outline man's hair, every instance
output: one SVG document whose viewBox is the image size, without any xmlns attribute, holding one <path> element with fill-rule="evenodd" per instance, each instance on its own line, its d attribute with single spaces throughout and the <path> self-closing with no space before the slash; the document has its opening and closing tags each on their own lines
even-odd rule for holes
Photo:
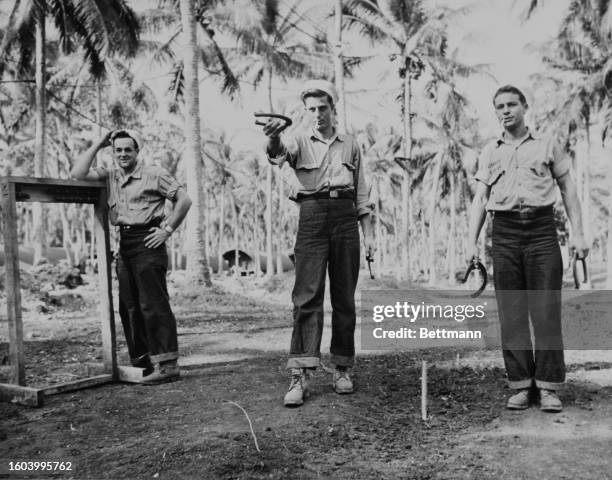
<svg viewBox="0 0 612 480">
<path fill-rule="evenodd" d="M 302 102 L 305 104 L 305 100 L 309 97 L 322 98 L 327 98 L 329 104 L 332 109 L 334 108 L 334 102 L 332 97 L 326 92 L 322 90 L 318 89 L 312 89 L 304 91 L 301 95 Z"/>
<path fill-rule="evenodd" d="M 515 94 L 519 97 L 520 102 L 527 107 L 527 101 L 525 96 L 523 92 L 518 88 L 512 85 L 507 84 L 501 87 L 496 91 L 493 97 L 493 103 L 495 106 L 495 101 L 498 96 L 504 93 L 508 93 Z"/>
<path fill-rule="evenodd" d="M 136 150 L 137 151 L 139 151 L 139 147 L 137 142 L 129 133 L 124 130 L 120 130 L 115 133 L 113 133 L 112 138 L 112 143 L 114 148 L 115 141 L 116 139 L 121 138 L 127 138 L 131 139 L 133 143 Z"/>
</svg>

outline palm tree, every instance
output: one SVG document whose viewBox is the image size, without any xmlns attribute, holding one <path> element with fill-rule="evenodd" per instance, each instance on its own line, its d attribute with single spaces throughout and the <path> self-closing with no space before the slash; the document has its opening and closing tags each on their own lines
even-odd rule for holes
<svg viewBox="0 0 612 480">
<path fill-rule="evenodd" d="M 428 193 L 427 204 L 427 220 L 429 224 L 429 237 L 427 242 L 429 249 L 429 282 L 434 285 L 437 281 L 436 270 L 436 260 L 439 256 L 436 251 L 439 230 L 437 212 L 441 200 L 447 193 L 449 214 L 448 245 L 445 249 L 447 253 L 447 265 L 449 281 L 453 281 L 457 264 L 456 245 L 457 213 L 461 210 L 466 211 L 465 207 L 468 188 L 467 181 L 469 172 L 465 160 L 475 160 L 479 139 L 476 132 L 477 116 L 471 109 L 467 99 L 448 84 L 430 86 L 429 91 L 439 108 L 433 117 L 421 115 L 422 119 L 432 131 L 433 135 L 429 142 L 436 153 L 431 163 L 423 191 Z M 442 192 L 438 193 L 441 185 Z"/>
<path fill-rule="evenodd" d="M 239 82 L 226 61 L 224 52 L 214 39 L 215 33 L 211 25 L 216 15 L 215 7 L 219 2 L 215 0 L 190 1 L 186 2 L 177 0 L 158 0 L 156 7 L 143 12 L 141 18 L 149 37 L 142 43 L 143 49 L 152 53 L 152 59 L 155 63 L 172 64 L 173 71 L 169 89 L 172 94 L 172 112 L 178 111 L 184 100 L 185 135 L 186 139 L 185 158 L 187 171 L 195 173 L 186 177 L 187 189 L 193 201 L 192 212 L 186 219 L 187 267 L 190 275 L 209 286 L 211 283 L 206 241 L 207 237 L 204 198 L 204 194 L 201 149 L 202 145 L 199 108 L 198 65 L 202 65 L 207 71 L 221 78 L 221 91 L 232 98 L 239 89 Z M 177 44 L 182 33 L 188 46 Z M 204 41 L 198 41 L 198 30 L 202 35 Z M 164 32 L 161 42 L 159 32 Z"/>
<path fill-rule="evenodd" d="M 6 52 L 12 49 L 18 50 L 17 66 L 15 70 L 18 74 L 26 71 L 31 64 L 33 50 L 35 54 L 35 77 L 36 121 L 34 170 L 35 176 L 44 176 L 46 156 L 46 44 L 47 40 L 46 29 L 47 18 L 52 21 L 59 36 L 59 44 L 63 53 L 70 53 L 80 49 L 92 76 L 98 79 L 103 77 L 105 72 L 105 59 L 112 53 L 132 55 L 136 52 L 139 30 L 135 15 L 124 0 L 45 0 L 25 3 L 20 16 L 11 14 L 9 20 L 19 17 L 19 21 L 8 25 L 4 37 L 3 46 L 6 50 L 1 61 L 7 58 Z M 41 258 L 46 235 L 42 205 L 34 203 L 32 207 L 36 232 L 35 239 L 35 262 Z"/>
<path fill-rule="evenodd" d="M 312 76 L 313 72 L 320 68 L 321 58 L 309 54 L 309 49 L 301 40 L 303 27 L 298 26 L 301 20 L 300 16 L 296 12 L 300 2 L 296 1 L 285 11 L 281 11 L 279 0 L 257 0 L 253 2 L 242 0 L 232 0 L 219 10 L 216 19 L 222 26 L 236 41 L 234 56 L 243 64 L 240 74 L 256 88 L 265 80 L 269 111 L 274 113 L 275 107 L 272 94 L 274 77 L 285 81 L 290 78 L 302 78 Z M 274 272 L 272 230 L 272 166 L 268 166 L 266 174 L 266 238 L 267 276 Z"/>
<path fill-rule="evenodd" d="M 605 86 L 606 75 L 610 70 L 610 58 L 612 54 L 610 39 L 612 32 L 612 11 L 609 0 L 598 0 L 590 1 L 572 0 L 562 21 L 556 40 L 543 51 L 543 59 L 553 67 L 553 75 L 549 78 L 554 81 L 556 90 L 566 92 L 564 98 L 554 104 L 554 108 L 543 114 L 542 118 L 559 131 L 575 135 L 577 127 L 582 127 L 587 145 L 586 155 L 577 161 L 578 186 L 582 199 L 585 224 L 585 233 L 589 239 L 588 230 L 590 219 L 591 192 L 589 168 L 592 120 L 597 112 L 604 112 L 606 127 L 603 132 L 605 137 L 612 118 L 612 107 L 610 103 L 610 95 Z M 609 216 L 607 249 L 608 253 L 607 286 L 612 288 L 612 229 L 612 216 Z M 527 19 L 539 6 L 540 1 L 531 0 L 526 15 Z M 612 211 L 612 201 L 607 211 Z M 567 81 L 568 73 L 572 79 Z M 609 179 L 612 185 L 612 174 Z"/>
<path fill-rule="evenodd" d="M 413 129 L 413 104 L 414 100 L 413 83 L 427 70 L 430 75 L 439 80 L 446 81 L 449 72 L 463 74 L 472 73 L 472 70 L 446 57 L 447 42 L 445 20 L 449 12 L 444 9 L 434 15 L 426 15 L 423 0 L 350 0 L 345 3 L 343 13 L 347 27 L 357 31 L 373 43 L 385 42 L 392 50 L 391 59 L 399 61 L 398 72 L 402 82 L 399 97 L 401 104 L 401 115 L 404 135 L 402 155 L 405 160 L 403 164 L 402 199 L 402 239 L 401 246 L 403 279 L 411 280 L 410 241 L 410 226 L 412 211 L 410 186 L 412 169 L 414 140 Z"/>
<path fill-rule="evenodd" d="M 187 270 L 188 274 L 195 280 L 204 282 L 207 287 L 212 285 L 208 263 L 204 231 L 204 210 L 202 180 L 202 171 L 199 89 L 198 76 L 198 54 L 196 24 L 196 15 L 193 0 L 180 0 L 180 8 L 182 23 L 182 27 L 186 42 L 184 49 L 185 105 L 185 135 L 186 143 L 184 160 L 186 164 L 186 171 L 190 173 L 186 180 L 188 193 L 192 200 L 193 211 L 192 215 L 188 217 L 186 227 L 186 254 L 188 259 Z"/>
</svg>

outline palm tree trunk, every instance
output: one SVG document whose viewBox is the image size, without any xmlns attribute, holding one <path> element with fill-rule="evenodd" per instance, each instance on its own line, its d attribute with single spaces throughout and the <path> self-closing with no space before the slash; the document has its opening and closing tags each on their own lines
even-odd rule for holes
<svg viewBox="0 0 612 480">
<path fill-rule="evenodd" d="M 448 277 L 450 282 L 454 282 L 454 277 L 456 265 L 456 246 L 457 242 L 456 235 L 456 188 L 455 181 L 454 158 L 452 161 L 453 167 L 450 172 L 450 188 L 449 211 L 449 248 L 448 253 L 449 257 L 448 262 Z"/>
<path fill-rule="evenodd" d="M 259 228 L 258 205 L 258 187 L 255 190 L 253 205 L 253 253 L 255 256 L 255 277 L 259 278 L 261 274 L 261 261 L 260 256 L 259 233 Z"/>
<path fill-rule="evenodd" d="M 35 125 L 34 175 L 37 177 L 44 177 L 45 171 L 46 143 L 46 112 L 45 77 L 46 70 L 45 27 L 45 8 L 37 9 L 36 20 L 36 30 L 35 34 L 36 42 L 36 49 L 35 96 L 36 100 Z M 34 235 L 34 264 L 38 263 L 42 258 L 46 242 L 47 223 L 42 204 L 35 202 L 32 206 Z"/>
<path fill-rule="evenodd" d="M 401 243 L 402 253 L 401 270 L 399 279 L 411 281 L 410 248 L 410 188 L 411 180 L 410 176 L 412 145 L 411 97 L 411 79 L 409 71 L 407 69 L 402 87 L 403 91 L 404 106 L 402 112 L 402 121 L 404 133 L 403 150 L 403 156 L 408 159 L 404 164 L 401 190 L 402 194 L 402 245 Z"/>
<path fill-rule="evenodd" d="M 381 193 L 380 182 L 380 178 L 376 178 L 376 184 L 377 203 L 375 215 L 375 241 L 376 249 L 378 253 L 378 262 L 375 263 L 375 269 L 376 275 L 379 279 L 383 270 L 383 266 L 385 259 L 385 254 L 382 247 L 382 226 L 381 222 L 382 210 L 382 203 L 380 197 Z"/>
<path fill-rule="evenodd" d="M 233 230 L 234 256 L 234 260 L 235 264 L 234 273 L 237 277 L 240 274 L 239 269 L 240 269 L 238 241 L 239 241 L 238 231 L 239 218 L 238 211 L 234 195 L 231 193 L 230 195 L 231 207 L 233 215 L 233 220 L 234 226 Z"/>
<path fill-rule="evenodd" d="M 193 0 L 180 0 L 180 8 L 183 32 L 185 37 L 184 54 L 185 100 L 185 164 L 187 191 L 192 201 L 192 213 L 186 217 L 186 238 L 187 276 L 199 283 L 203 283 L 207 286 L 212 286 L 205 243 L 204 226 L 203 182 L 201 153 L 200 116 L 198 72 L 198 51 L 194 5 Z"/>
<path fill-rule="evenodd" d="M 591 147 L 591 132 L 589 119 L 587 119 L 585 127 L 586 141 L 586 155 L 584 163 L 584 189 L 582 201 L 583 215 L 584 235 L 588 242 L 591 240 L 591 224 L 590 220 L 591 202 L 590 171 Z M 586 261 L 589 268 L 592 262 L 592 256 L 587 256 Z"/>
<path fill-rule="evenodd" d="M 606 289 L 612 290 L 612 215 L 608 215 L 608 232 L 606 246 L 607 263 L 606 280 Z M 612 195 L 609 198 L 609 211 L 612 211 Z M 608 175 L 612 177 L 612 173 Z"/>
<path fill-rule="evenodd" d="M 205 240 L 206 250 L 209 255 L 213 250 L 210 237 L 210 217 L 211 213 L 210 208 L 210 193 L 208 189 L 204 190 L 205 206 L 205 230 L 204 234 L 205 236 Z"/>
<path fill-rule="evenodd" d="M 101 138 L 102 134 L 102 89 L 100 80 L 96 80 L 96 93 L 97 97 L 96 112 L 96 120 L 98 124 L 98 138 Z M 95 243 L 95 217 L 93 213 L 93 208 L 88 209 L 91 213 L 91 232 L 90 255 L 90 259 L 93 265 L 95 261 L 96 248 Z M 94 161 L 94 165 L 98 162 L 99 158 L 99 153 Z"/>
<path fill-rule="evenodd" d="M 283 217 L 282 213 L 283 199 L 283 184 L 282 177 L 280 169 L 277 170 L 278 194 L 278 206 L 277 215 L 278 233 L 277 254 L 276 258 L 277 262 L 277 273 L 283 273 L 282 258 L 284 246 L 284 236 L 281 235 L 284 230 L 283 225 Z"/>
<path fill-rule="evenodd" d="M 342 0 L 335 0 L 334 5 L 334 18 L 335 34 L 334 57 L 334 62 L 335 82 L 338 95 L 338 104 L 336 107 L 338 122 L 338 131 L 341 133 L 346 133 L 347 129 L 346 107 L 344 85 L 344 73 L 342 41 Z"/>
<path fill-rule="evenodd" d="M 225 184 L 221 184 L 220 202 L 219 221 L 218 234 L 219 232 L 218 241 L 218 266 L 217 273 L 222 275 L 223 271 L 224 235 L 225 219 Z"/>
<path fill-rule="evenodd" d="M 266 168 L 266 233 L 266 276 L 270 276 L 274 274 L 273 247 L 272 238 L 273 234 L 272 215 L 272 170 L 273 166 L 270 163 Z M 272 98 L 272 68 L 271 65 L 268 69 L 268 96 L 270 112 L 274 112 Z"/>
<path fill-rule="evenodd" d="M 429 225 L 429 244 L 428 248 L 429 258 L 428 264 L 429 272 L 429 284 L 434 286 L 437 282 L 436 261 L 437 257 L 436 253 L 437 233 L 437 211 L 438 189 L 442 161 L 442 157 L 439 153 L 436 157 L 436 161 L 432 176 L 432 180 L 433 184 L 431 190 L 429 203 L 431 211 Z"/>
</svg>

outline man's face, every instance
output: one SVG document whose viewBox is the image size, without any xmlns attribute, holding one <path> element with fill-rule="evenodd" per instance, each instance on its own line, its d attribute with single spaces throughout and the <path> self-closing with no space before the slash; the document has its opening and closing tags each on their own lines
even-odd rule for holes
<svg viewBox="0 0 612 480">
<path fill-rule="evenodd" d="M 304 101 L 305 108 L 314 128 L 320 133 L 324 133 L 333 127 L 334 112 L 328 98 L 326 96 L 322 97 L 306 97 Z"/>
<path fill-rule="evenodd" d="M 524 125 L 524 118 L 527 108 L 520 100 L 519 96 L 514 93 L 501 93 L 494 99 L 494 105 L 497 117 L 505 129 L 512 129 Z"/>
<path fill-rule="evenodd" d="M 136 165 L 138 152 L 135 146 L 134 140 L 130 138 L 116 138 L 113 143 L 113 152 L 117 163 L 119 167 L 127 171 L 131 171 Z"/>
</svg>

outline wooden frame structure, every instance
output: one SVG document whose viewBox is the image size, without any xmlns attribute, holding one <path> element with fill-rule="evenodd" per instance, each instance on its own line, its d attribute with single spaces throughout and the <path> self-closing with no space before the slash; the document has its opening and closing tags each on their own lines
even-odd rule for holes
<svg viewBox="0 0 612 480">
<path fill-rule="evenodd" d="M 111 286 L 111 266 L 107 204 L 107 192 L 105 183 L 47 178 L 15 177 L 0 177 L 0 191 L 4 242 L 6 285 L 9 337 L 9 354 L 11 369 L 10 383 L 0 383 L 0 400 L 32 406 L 42 406 L 45 395 L 70 391 L 116 381 L 138 382 L 142 380 L 143 370 L 138 368 L 118 366 L 116 356 L 116 337 Z M 95 230 L 100 288 L 100 301 L 99 310 L 102 339 L 103 374 L 62 384 L 39 388 L 27 387 L 25 383 L 25 359 L 23 337 L 16 206 L 17 202 L 69 203 L 94 204 Z"/>
</svg>

